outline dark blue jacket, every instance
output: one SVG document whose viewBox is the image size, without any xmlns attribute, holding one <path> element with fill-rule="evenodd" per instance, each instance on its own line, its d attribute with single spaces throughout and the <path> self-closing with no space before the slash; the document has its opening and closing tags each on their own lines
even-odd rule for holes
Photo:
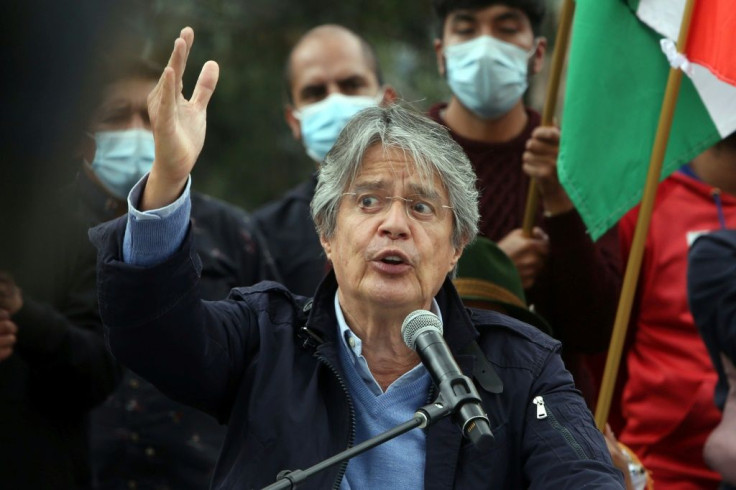
<svg viewBox="0 0 736 490">
<path fill-rule="evenodd" d="M 723 411 L 730 389 L 729 382 L 719 353 L 726 355 L 732 362 L 736 362 L 736 229 L 721 229 L 701 236 L 694 241 L 688 256 L 688 298 L 691 311 L 718 375 L 718 382 L 715 389 L 714 400 L 717 407 Z M 736 490 L 736 486 L 724 482 L 719 486 L 719 490 Z"/>
<path fill-rule="evenodd" d="M 283 197 L 256 210 L 252 214 L 253 220 L 268 244 L 268 251 L 272 257 L 279 275 L 276 280 L 286 286 L 291 292 L 301 295 L 312 296 L 325 275 L 327 269 L 327 261 L 315 229 L 311 215 L 310 205 L 317 183 L 317 173 L 286 193 Z"/>
<path fill-rule="evenodd" d="M 729 387 L 720 356 L 721 351 L 731 360 L 736 360 L 736 284 L 736 229 L 723 229 L 700 236 L 693 244 L 689 253 L 688 276 L 688 298 L 691 311 L 719 377 L 715 395 L 715 403 L 722 411 Z"/>
<path fill-rule="evenodd" d="M 139 488 L 170 488 L 178 490 L 203 490 L 209 487 L 221 447 L 226 435 L 226 428 L 205 413 L 173 401 L 150 384 L 128 370 L 124 370 L 122 382 L 116 391 L 99 407 L 90 413 L 92 488 L 99 490 L 123 490 L 135 485 Z M 253 284 L 261 280 L 274 277 L 264 256 L 264 246 L 248 214 L 238 208 L 206 195 L 193 192 L 191 196 L 191 209 L 193 244 L 203 264 L 199 285 L 201 297 L 208 300 L 225 299 L 233 287 Z M 90 202 L 90 209 L 103 209 L 100 204 Z M 97 185 L 91 190 L 103 194 Z M 95 265 L 93 255 L 91 265 Z"/>
<path fill-rule="evenodd" d="M 101 310 L 113 353 L 124 363 L 173 397 L 207 411 L 230 425 L 214 478 L 213 489 L 258 489 L 274 481 L 279 470 L 304 469 L 352 445 L 355 430 L 353 409 L 338 359 L 334 297 L 337 285 L 333 274 L 329 274 L 318 290 L 313 302 L 291 294 L 279 284 L 264 282 L 250 288 L 236 288 L 225 302 L 200 301 L 196 288 L 200 265 L 188 239 L 176 254 L 163 263 L 148 269 L 120 263 L 123 220 L 94 229 L 91 237 L 100 250 L 99 291 Z M 532 327 L 494 312 L 465 310 L 449 279 L 436 298 L 444 318 L 446 340 L 461 367 L 470 376 L 475 357 L 458 353 L 476 338 L 504 383 L 501 395 L 480 390 L 496 439 L 494 449 L 482 454 L 464 439 L 452 421 L 446 418 L 427 430 L 425 489 L 623 488 L 623 478 L 612 465 L 605 443 L 559 356 L 559 343 Z M 337 488 L 345 468 L 341 466 L 328 469 L 305 482 L 299 489 Z M 538 419 L 537 395 L 544 398 L 547 416 Z"/>
</svg>

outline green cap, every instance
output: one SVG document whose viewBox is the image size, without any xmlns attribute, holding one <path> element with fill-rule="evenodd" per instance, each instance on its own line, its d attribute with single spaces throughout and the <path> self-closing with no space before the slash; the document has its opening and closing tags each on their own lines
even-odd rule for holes
<svg viewBox="0 0 736 490">
<path fill-rule="evenodd" d="M 546 333 L 551 334 L 552 330 L 548 323 L 541 317 L 528 308 L 520 276 L 515 266 L 509 257 L 499 248 L 497 244 L 484 237 L 477 237 L 471 244 L 467 246 L 458 262 L 456 277 L 453 281 L 462 301 L 474 301 L 488 304 L 488 309 L 499 310 L 510 316 L 535 326 Z"/>
</svg>

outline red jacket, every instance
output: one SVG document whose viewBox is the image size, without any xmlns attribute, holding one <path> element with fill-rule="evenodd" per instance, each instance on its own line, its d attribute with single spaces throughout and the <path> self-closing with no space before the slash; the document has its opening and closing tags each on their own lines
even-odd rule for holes
<svg viewBox="0 0 736 490">
<path fill-rule="evenodd" d="M 720 413 L 714 405 L 713 396 L 716 374 L 704 344 L 696 328 L 688 307 L 686 281 L 688 249 L 697 233 L 720 228 L 717 205 L 712 193 L 713 188 L 683 172 L 677 172 L 660 184 L 645 249 L 625 358 L 626 377 L 620 406 L 625 424 L 619 436 L 621 441 L 635 451 L 647 468 L 652 471 L 656 489 L 699 490 L 717 487 L 719 476 L 705 466 L 702 456 L 702 449 L 707 436 L 720 419 Z M 624 216 L 618 225 L 622 253 L 628 258 L 639 210 L 638 206 Z M 722 194 L 723 213 L 730 228 L 736 226 L 736 197 Z"/>
</svg>

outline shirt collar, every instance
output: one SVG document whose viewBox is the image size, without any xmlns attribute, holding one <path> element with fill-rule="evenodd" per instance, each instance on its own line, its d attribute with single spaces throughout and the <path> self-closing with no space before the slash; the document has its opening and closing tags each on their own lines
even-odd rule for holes
<svg viewBox="0 0 736 490">
<path fill-rule="evenodd" d="M 350 353 L 349 357 L 360 375 L 374 394 L 379 395 L 382 391 L 369 369 L 366 361 L 362 354 L 362 341 L 348 326 L 340 306 L 337 291 L 334 297 L 334 305 L 337 322 L 340 341 L 339 342 L 339 349 L 345 349 Z M 389 387 L 410 382 L 418 377 L 423 375 L 426 371 L 421 363 L 419 364 L 403 375 L 393 383 Z M 438 304 L 433 297 L 430 311 L 438 316 L 442 320 L 441 312 Z"/>
</svg>

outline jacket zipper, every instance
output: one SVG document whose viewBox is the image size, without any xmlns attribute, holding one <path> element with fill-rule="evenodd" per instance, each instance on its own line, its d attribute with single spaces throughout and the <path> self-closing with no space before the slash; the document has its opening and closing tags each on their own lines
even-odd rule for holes
<svg viewBox="0 0 736 490">
<path fill-rule="evenodd" d="M 330 361 L 320 354 L 315 353 L 315 355 L 319 361 L 326 365 L 335 375 L 346 397 L 348 403 L 351 420 L 351 429 L 348 442 L 348 449 L 354 445 L 355 433 L 355 428 L 356 424 L 354 408 L 348 389 L 340 374 Z M 345 473 L 348 461 L 344 461 L 340 466 L 337 477 L 333 486 L 333 490 L 339 490 L 340 485 Z"/>
<path fill-rule="evenodd" d="M 544 400 L 542 396 L 535 396 L 533 402 L 537 407 L 537 420 L 548 419 L 552 426 L 566 441 L 580 459 L 590 459 L 580 445 L 566 427 L 559 423 L 552 412 L 546 407 Z"/>
</svg>

